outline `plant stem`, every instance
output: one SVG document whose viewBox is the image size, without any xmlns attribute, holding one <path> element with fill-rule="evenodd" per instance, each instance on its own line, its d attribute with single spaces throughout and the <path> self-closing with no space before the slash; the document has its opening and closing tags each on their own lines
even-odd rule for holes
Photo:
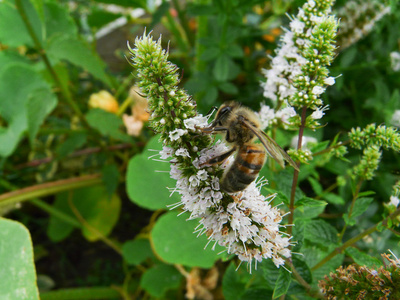
<svg viewBox="0 0 400 300">
<path fill-rule="evenodd" d="M 329 254 L 326 257 L 313 267 L 310 269 L 313 271 L 321 267 L 335 256 L 340 253 L 341 253 L 348 247 L 352 245 L 360 240 L 366 236 L 378 230 L 379 223 L 362 232 L 356 236 L 352 238 L 339 247 L 334 250 Z M 400 213 L 400 208 L 399 208 L 383 220 L 382 223 L 383 226 L 386 226 L 389 220 L 396 218 Z"/>
<path fill-rule="evenodd" d="M 312 296 L 313 298 L 316 297 L 320 299 L 324 299 L 324 297 L 320 291 L 316 289 L 315 289 L 309 284 L 305 281 L 297 271 L 291 260 L 287 259 L 286 262 L 287 263 L 289 264 L 291 271 L 294 277 L 298 282 L 300 284 L 304 287 L 308 295 Z"/>
<path fill-rule="evenodd" d="M 34 198 L 42 197 L 54 194 L 65 191 L 84 187 L 91 186 L 102 183 L 101 174 L 93 174 L 91 175 L 87 175 L 45 183 L 32 186 L 10 192 L 0 195 L 0 206 L 3 206 L 33 199 Z"/>
<path fill-rule="evenodd" d="M 121 247 L 111 240 L 109 239 L 101 233 L 98 229 L 94 227 L 86 221 L 79 211 L 75 206 L 71 198 L 72 197 L 68 197 L 68 202 L 71 209 L 76 217 L 83 226 L 88 229 L 91 233 L 95 234 L 98 238 L 111 248 L 117 252 L 118 254 L 122 256 L 122 252 Z"/>
<path fill-rule="evenodd" d="M 299 171 L 298 170 L 294 170 L 294 172 L 291 190 L 291 194 L 289 207 L 290 215 L 289 213 L 288 225 L 292 225 L 294 222 L 294 211 L 295 207 L 294 206 L 296 189 L 298 182 Z M 300 150 L 302 146 L 302 140 L 304 133 L 306 119 L 306 115 L 307 107 L 304 106 L 302 109 L 301 118 L 301 124 L 299 130 L 299 132 L 297 150 Z M 288 234 L 292 235 L 292 226 L 288 226 Z M 298 163 L 298 168 L 300 167 L 300 163 Z"/>
</svg>

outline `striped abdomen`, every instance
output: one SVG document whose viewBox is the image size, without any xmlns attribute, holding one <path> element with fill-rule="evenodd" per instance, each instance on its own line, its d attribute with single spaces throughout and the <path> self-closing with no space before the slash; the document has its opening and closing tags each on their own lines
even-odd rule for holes
<svg viewBox="0 0 400 300">
<path fill-rule="evenodd" d="M 239 148 L 238 152 L 234 161 L 232 165 L 225 173 L 221 181 L 221 188 L 228 193 L 232 193 L 241 191 L 245 189 L 249 184 L 255 180 L 259 173 L 265 162 L 266 154 L 263 146 L 258 144 L 253 144 L 249 145 L 244 145 Z"/>
</svg>

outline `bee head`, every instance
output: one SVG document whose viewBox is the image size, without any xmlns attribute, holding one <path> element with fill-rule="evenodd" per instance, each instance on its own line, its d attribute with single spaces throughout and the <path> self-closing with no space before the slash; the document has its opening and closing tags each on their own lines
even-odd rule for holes
<svg viewBox="0 0 400 300">
<path fill-rule="evenodd" d="M 229 117 L 234 107 L 235 106 L 230 103 L 225 104 L 221 105 L 212 124 L 213 127 L 218 126 L 222 126 L 226 123 L 225 122 Z"/>
</svg>

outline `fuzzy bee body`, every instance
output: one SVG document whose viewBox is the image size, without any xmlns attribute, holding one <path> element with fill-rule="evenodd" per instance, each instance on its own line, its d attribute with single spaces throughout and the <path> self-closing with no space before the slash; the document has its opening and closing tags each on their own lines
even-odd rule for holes
<svg viewBox="0 0 400 300">
<path fill-rule="evenodd" d="M 235 102 L 229 102 L 222 105 L 218 110 L 215 118 L 209 127 L 201 129 L 205 133 L 211 134 L 220 133 L 224 133 L 226 142 L 233 144 L 233 147 L 229 151 L 211 159 L 202 165 L 211 165 L 221 163 L 236 152 L 236 156 L 233 163 L 225 172 L 220 182 L 221 188 L 228 193 L 235 193 L 243 190 L 256 179 L 266 160 L 267 153 L 271 156 L 284 168 L 284 160 L 287 160 L 294 168 L 298 170 L 297 166 L 285 151 L 273 140 L 260 129 L 260 121 L 253 111 Z M 261 141 L 261 144 L 254 143 L 257 138 Z"/>
</svg>

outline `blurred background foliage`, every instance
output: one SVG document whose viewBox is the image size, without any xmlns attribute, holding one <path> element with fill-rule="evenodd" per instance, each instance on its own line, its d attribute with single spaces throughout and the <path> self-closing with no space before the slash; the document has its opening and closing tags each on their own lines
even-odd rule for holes
<svg viewBox="0 0 400 300">
<path fill-rule="evenodd" d="M 163 35 L 164 48 L 169 50 L 169 59 L 181 69 L 183 86 L 197 101 L 199 111 L 204 114 L 213 106 L 234 99 L 256 110 L 265 99 L 260 84 L 264 79 L 262 69 L 267 68 L 283 30 L 304 1 L 210 0 L 177 1 L 131 0 L 58 1 L 54 0 L 2 0 L 0 7 L 0 214 L 8 219 L 0 219 L 0 232 L 8 230 L 15 233 L 10 236 L 0 235 L 3 241 L 29 248 L 23 237 L 20 243 L 15 238 L 25 230 L 9 220 L 17 220 L 28 228 L 33 242 L 34 263 L 26 263 L 27 269 L 36 270 L 41 299 L 183 299 L 195 295 L 200 299 L 260 299 L 271 297 L 276 282 L 282 279 L 271 262 L 264 262 L 258 270 L 249 275 L 244 267 L 235 272 L 236 266 L 226 257 L 216 255 L 220 250 L 203 250 L 207 238 L 198 238 L 192 233 L 195 225 L 185 221 L 187 216 L 168 211 L 167 205 L 179 202 L 177 193 L 170 197 L 164 186 L 173 187 L 174 183 L 167 174 L 153 170 L 167 171 L 169 166 L 147 159 L 161 146 L 146 125 L 147 115 L 144 101 L 135 88 L 135 72 L 127 62 L 127 41 L 132 45 L 136 36 L 153 30 L 153 36 Z M 397 1 L 390 1 L 391 13 L 386 15 L 356 42 L 345 46 L 339 30 L 337 56 L 330 69 L 332 76 L 337 76 L 335 85 L 327 90 L 324 101 L 330 108 L 325 119 L 327 126 L 312 134 L 320 141 L 329 140 L 358 126 L 363 127 L 371 122 L 391 125 L 394 110 L 400 110 L 399 91 L 400 73 L 391 60 L 391 53 L 400 51 L 400 12 Z M 380 203 L 387 202 L 399 173 L 400 159 L 398 153 L 385 153 L 376 178 L 366 189 L 375 191 L 374 202 L 365 204 L 365 213 L 359 223 L 346 232 L 348 236 L 379 221 L 382 210 Z M 348 168 L 345 162 L 334 161 L 318 170 L 318 177 L 302 181 L 300 187 L 310 198 L 329 185 Z M 360 249 L 375 257 L 388 248 L 398 248 L 398 242 L 389 231 L 382 231 L 360 242 Z M 307 217 L 314 218 L 324 212 L 331 227 L 339 228 L 344 225 L 334 217 L 347 212 L 346 199 L 332 197 L 326 209 L 313 208 Z M 335 262 L 312 276 L 304 260 L 296 263 L 304 278 L 314 285 L 322 276 L 341 264 L 344 256 L 340 255 Z M 19 267 L 10 254 L 0 255 L 0 264 L 7 270 Z M 33 274 L 22 284 L 30 287 L 28 299 L 37 299 Z M 301 286 L 294 284 L 282 292 L 293 295 L 306 295 Z M 283 173 L 274 177 L 277 186 L 284 189 L 289 177 Z M 19 287 L 17 282 L 7 286 L 0 284 L 0 292 Z M 336 1 L 335 12 L 339 13 L 347 1 Z M 347 253 L 345 262 L 350 262 L 359 254 Z M 4 279 L 9 273 L 2 271 L 0 277 Z M 369 16 L 356 22 L 365 22 Z"/>
</svg>

